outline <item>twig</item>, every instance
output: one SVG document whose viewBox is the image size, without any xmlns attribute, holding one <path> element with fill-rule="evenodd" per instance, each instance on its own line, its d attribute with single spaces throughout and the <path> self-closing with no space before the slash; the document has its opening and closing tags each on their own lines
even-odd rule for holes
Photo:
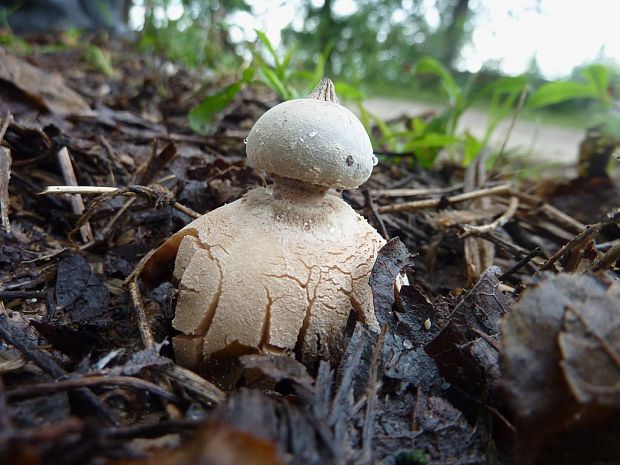
<svg viewBox="0 0 620 465">
<path fill-rule="evenodd" d="M 374 429 L 374 423 L 379 385 L 378 374 L 378 362 L 379 356 L 383 347 L 384 338 L 387 331 L 387 324 L 383 324 L 372 353 L 369 371 L 369 379 L 367 393 L 366 413 L 362 433 L 362 456 L 360 462 L 365 463 L 371 463 L 372 440 Z"/>
<path fill-rule="evenodd" d="M 379 226 L 380 232 L 385 240 L 389 240 L 390 238 L 385 225 L 383 219 L 377 210 L 376 206 L 368 190 L 363 190 L 362 193 L 366 201 L 367 205 L 371 211 L 372 215 Z"/>
<path fill-rule="evenodd" d="M 66 147 L 62 147 L 57 153 L 57 157 L 64 181 L 68 186 L 77 186 L 77 179 L 73 167 L 69 153 Z M 85 207 L 82 196 L 79 193 L 71 197 L 71 204 L 73 212 L 78 215 L 82 215 L 85 209 Z M 93 240 L 93 234 L 89 223 L 85 222 L 80 228 L 80 232 L 83 242 L 88 242 Z"/>
<path fill-rule="evenodd" d="M 2 123 L 0 126 L 0 143 L 1 143 L 8 128 L 13 120 L 13 115 L 9 112 L 3 119 Z"/>
<path fill-rule="evenodd" d="M 527 249 L 507 240 L 500 235 L 493 231 L 481 234 L 481 236 L 490 241 L 501 248 L 504 249 L 515 256 L 515 258 L 524 257 L 530 254 L 530 251 Z M 541 267 L 544 262 L 544 259 L 538 256 L 534 255 L 530 260 L 535 266 Z"/>
<path fill-rule="evenodd" d="M 0 300 L 26 299 L 41 299 L 46 297 L 46 292 L 40 291 L 14 291 L 0 290 Z"/>
<path fill-rule="evenodd" d="M 105 136 L 101 135 L 99 137 L 99 141 L 104 151 L 107 156 L 106 162 L 108 169 L 108 177 L 107 182 L 110 184 L 116 184 L 115 179 L 114 171 L 112 167 L 112 160 L 115 160 L 116 158 L 115 152 L 110 143 Z"/>
<path fill-rule="evenodd" d="M 137 197 L 133 197 L 126 201 L 121 208 L 120 207 L 117 211 L 103 228 L 97 234 L 96 238 L 92 241 L 80 246 L 80 250 L 85 250 L 91 247 L 99 242 L 104 240 L 108 235 L 110 231 L 114 225 L 118 220 L 133 204 L 137 199 Z"/>
<path fill-rule="evenodd" d="M 541 270 L 547 270 L 565 254 L 582 246 L 595 235 L 599 233 L 602 228 L 620 221 L 620 209 L 617 209 L 608 214 L 597 223 L 596 224 L 587 226 L 584 230 L 573 239 L 563 246 L 557 251 L 542 265 Z"/>
<path fill-rule="evenodd" d="M 529 263 L 533 258 L 537 256 L 541 253 L 541 247 L 537 247 L 532 250 L 529 253 L 519 260 L 517 264 L 516 264 L 506 272 L 500 276 L 499 281 L 503 281 L 518 271 L 523 267 Z"/>
<path fill-rule="evenodd" d="M 123 284 L 128 287 L 132 281 L 136 281 L 142 274 L 142 272 L 146 264 L 155 253 L 158 249 L 152 249 L 142 257 L 132 272 L 128 275 Z"/>
<path fill-rule="evenodd" d="M 53 442 L 64 438 L 71 433 L 78 433 L 84 430 L 85 423 L 76 417 L 70 416 L 70 417 L 56 421 L 52 423 L 45 423 L 39 426 L 27 428 L 21 428 L 10 435 L 10 440 L 14 443 L 32 443 Z"/>
<path fill-rule="evenodd" d="M 463 184 L 461 183 L 455 185 L 443 188 L 427 188 L 409 189 L 405 188 L 395 189 L 384 189 L 370 190 L 371 194 L 376 197 L 398 197 L 419 196 L 444 194 L 459 190 L 463 188 Z"/>
<path fill-rule="evenodd" d="M 0 444 L 4 444 L 12 435 L 13 431 L 13 427 L 12 420 L 7 407 L 7 398 L 6 393 L 3 382 L 2 377 L 0 377 Z"/>
<path fill-rule="evenodd" d="M 83 194 L 87 195 L 89 194 L 96 195 L 118 191 L 116 190 L 120 189 L 115 187 L 93 186 L 47 186 L 44 191 L 38 195 L 59 194 Z"/>
<path fill-rule="evenodd" d="M 607 269 L 612 267 L 620 258 L 620 244 L 617 244 L 612 247 L 596 262 L 594 264 L 591 269 L 593 271 L 597 271 Z"/>
<path fill-rule="evenodd" d="M 102 186 L 47 186 L 44 191 L 43 190 L 39 195 L 61 194 L 85 194 L 98 195 L 105 194 L 130 195 L 138 195 L 143 194 L 148 191 L 152 193 L 154 190 L 144 186 L 132 186 L 121 188 Z M 201 214 L 175 201 L 172 203 L 172 207 L 194 219 L 201 218 Z"/>
<path fill-rule="evenodd" d="M 163 169 L 176 157 L 178 153 L 174 143 L 170 142 L 158 155 L 156 148 L 158 147 L 155 143 L 153 151 L 146 163 L 139 168 L 136 183 L 142 185 L 148 185 L 152 183 L 159 172 Z"/>
<path fill-rule="evenodd" d="M 555 222 L 571 229 L 576 233 L 579 233 L 585 229 L 586 225 L 576 220 L 555 207 L 531 195 L 522 192 L 514 191 L 510 194 L 516 196 L 524 203 L 539 208 L 542 213 Z"/>
<path fill-rule="evenodd" d="M 10 224 L 8 215 L 9 197 L 8 191 L 11 174 L 11 164 L 12 162 L 10 150 L 7 148 L 0 146 L 0 216 L 2 227 L 6 233 L 10 233 Z M 10 124 L 13 120 L 12 114 L 8 113 L 0 125 L 0 145 L 4 137 L 4 136 Z"/>
<path fill-rule="evenodd" d="M 164 375 L 175 381 L 186 390 L 193 393 L 203 402 L 213 404 L 218 404 L 222 402 L 226 399 L 226 393 L 202 377 L 187 369 L 175 364 L 168 364 L 166 365 L 156 365 L 148 369 L 156 373 Z"/>
<path fill-rule="evenodd" d="M 132 305 L 134 309 L 142 341 L 145 348 L 154 348 L 156 344 L 146 314 L 136 279 L 132 279 L 129 283 L 129 289 Z"/>
<path fill-rule="evenodd" d="M 493 264 L 495 257 L 495 248 L 494 244 L 479 237 L 465 237 L 463 243 L 463 247 L 466 264 L 466 271 L 468 279 L 468 284 L 473 284 L 487 268 Z M 469 193 L 481 188 L 487 180 L 486 161 L 490 152 L 485 146 L 480 152 L 474 162 L 467 168 L 464 178 L 464 192 Z M 491 205 L 491 197 L 485 196 L 471 202 L 470 207 L 485 211 L 490 209 Z"/>
<path fill-rule="evenodd" d="M 9 199 L 9 183 L 11 175 L 11 162 L 12 162 L 10 150 L 4 147 L 0 146 L 0 215 L 2 227 L 6 233 L 10 233 L 10 224 L 8 215 Z"/>
<path fill-rule="evenodd" d="M 518 117 L 523 107 L 526 97 L 528 93 L 528 88 L 526 84 L 523 89 L 520 95 L 519 100 L 515 109 L 512 116 L 510 124 L 503 142 L 499 152 L 496 158 L 495 163 L 497 163 L 503 155 L 515 125 Z"/>
<path fill-rule="evenodd" d="M 6 342 L 12 345 L 22 353 L 27 358 L 44 371 L 50 374 L 55 378 L 62 378 L 67 376 L 67 373 L 47 354 L 42 351 L 24 337 L 19 329 L 15 328 L 6 315 L 0 313 L 0 337 Z M 81 398 L 92 406 L 104 422 L 111 425 L 118 425 L 118 421 L 100 399 L 89 390 L 85 388 L 82 388 L 77 391 Z"/>
<path fill-rule="evenodd" d="M 462 225 L 463 231 L 459 235 L 459 237 L 465 237 L 474 234 L 480 234 L 494 230 L 499 228 L 506 224 L 515 214 L 519 205 L 519 199 L 515 196 L 511 196 L 508 208 L 502 215 L 492 222 L 488 224 L 477 226 L 479 225 L 472 225 L 466 224 Z"/>
<path fill-rule="evenodd" d="M 472 191 L 445 198 L 437 199 L 428 199 L 397 204 L 382 206 L 377 209 L 379 213 L 389 213 L 410 212 L 428 208 L 432 208 L 445 205 L 446 206 L 456 203 L 480 198 L 493 195 L 505 194 L 511 191 L 511 184 L 501 184 L 496 186 Z"/>
<path fill-rule="evenodd" d="M 34 384 L 6 391 L 6 396 L 8 400 L 13 401 L 21 400 L 45 394 L 61 391 L 79 389 L 97 386 L 118 386 L 147 391 L 172 402 L 179 403 L 180 401 L 176 396 L 155 384 L 140 378 L 128 376 L 91 375 L 82 377 L 75 379 L 65 379 L 53 382 Z"/>
</svg>

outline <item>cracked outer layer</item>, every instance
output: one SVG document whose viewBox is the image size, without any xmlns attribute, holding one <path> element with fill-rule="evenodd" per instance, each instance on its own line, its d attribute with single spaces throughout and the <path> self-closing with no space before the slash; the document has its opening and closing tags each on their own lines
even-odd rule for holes
<svg viewBox="0 0 620 465">
<path fill-rule="evenodd" d="M 275 196 L 270 188 L 260 188 L 251 191 L 242 199 L 210 212 L 187 226 L 167 241 L 162 250 L 178 247 L 173 276 L 178 280 L 179 294 L 173 326 L 182 333 L 172 340 L 178 362 L 193 369 L 219 353 L 251 351 L 283 353 L 295 351 L 305 362 L 328 357 L 341 351 L 343 331 L 352 307 L 357 311 L 359 319 L 371 325 L 376 326 L 368 277 L 378 252 L 384 241 L 376 231 L 347 204 L 337 197 L 326 195 L 317 202 L 300 202 Z"/>
</svg>

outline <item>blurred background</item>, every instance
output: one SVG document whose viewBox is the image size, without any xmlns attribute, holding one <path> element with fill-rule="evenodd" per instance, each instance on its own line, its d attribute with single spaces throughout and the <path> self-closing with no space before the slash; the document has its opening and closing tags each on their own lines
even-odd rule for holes
<svg viewBox="0 0 620 465">
<path fill-rule="evenodd" d="M 426 151 L 419 158 L 423 165 L 431 165 L 440 151 L 456 153 L 466 163 L 485 146 L 502 146 L 509 130 L 510 140 L 503 150 L 553 161 L 574 161 L 586 130 L 615 149 L 620 126 L 617 118 L 620 51 L 616 22 L 620 14 L 620 3 L 601 0 L 591 0 L 587 3 L 552 0 L 209 0 L 1 0 L 0 19 L 11 35 L 22 35 L 54 31 L 97 31 L 136 41 L 141 51 L 165 56 L 172 63 L 199 70 L 207 80 L 229 77 L 240 85 L 262 83 L 284 99 L 303 96 L 322 75 L 330 76 L 337 83 L 337 91 L 374 129 L 375 142 L 386 152 Z M 220 108 L 208 99 L 189 118 L 195 132 L 209 132 L 211 114 Z M 221 101 L 235 97 L 230 87 L 212 95 Z"/>
</svg>

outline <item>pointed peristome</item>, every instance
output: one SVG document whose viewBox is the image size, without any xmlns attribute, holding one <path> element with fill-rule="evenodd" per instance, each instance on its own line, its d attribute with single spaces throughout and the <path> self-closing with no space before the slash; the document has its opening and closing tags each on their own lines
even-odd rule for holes
<svg viewBox="0 0 620 465">
<path fill-rule="evenodd" d="M 246 148 L 248 158 L 255 168 L 280 177 L 292 179 L 319 186 L 340 189 L 352 189 L 357 187 L 368 179 L 374 166 L 374 157 L 371 141 L 363 125 L 353 113 L 338 102 L 332 81 L 324 77 L 307 98 L 286 101 L 274 107 L 262 115 L 248 134 Z"/>
<path fill-rule="evenodd" d="M 337 98 L 334 85 L 332 81 L 327 77 L 323 77 L 313 91 L 309 94 L 307 98 L 312 99 L 331 102 L 332 103 L 339 104 L 338 98 Z"/>
</svg>

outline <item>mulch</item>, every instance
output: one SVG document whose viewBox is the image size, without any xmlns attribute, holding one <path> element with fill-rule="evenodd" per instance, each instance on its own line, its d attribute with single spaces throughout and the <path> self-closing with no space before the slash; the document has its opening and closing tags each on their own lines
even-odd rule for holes
<svg viewBox="0 0 620 465">
<path fill-rule="evenodd" d="M 246 87 L 219 117 L 210 136 L 197 135 L 189 130 L 185 115 L 206 94 L 231 82 L 226 78 L 206 79 L 198 71 L 179 67 L 158 56 L 139 55 L 128 43 L 109 43 L 115 75 L 108 78 L 91 65 L 80 48 L 38 51 L 20 57 L 0 48 L 0 214 L 0 463 L 49 464 L 286 464 L 332 464 L 620 463 L 617 443 L 620 366 L 609 364 L 610 379 L 591 381 L 612 390 L 608 397 L 593 394 L 567 374 L 538 373 L 558 396 L 538 408 L 533 396 L 542 385 L 521 385 L 515 381 L 531 360 L 506 342 L 503 318 L 528 311 L 519 302 L 557 276 L 590 276 L 594 283 L 561 282 L 547 296 L 550 308 L 569 287 L 600 295 L 614 331 L 616 319 L 604 296 L 617 295 L 620 219 L 618 183 L 608 177 L 538 182 L 487 169 L 484 154 L 468 168 L 444 164 L 429 172 L 417 168 L 411 155 L 383 156 L 371 179 L 357 191 L 342 191 L 342 197 L 390 241 L 379 255 L 371 280 L 381 332 L 376 334 L 354 321 L 347 330 L 345 351 L 338 363 L 306 367 L 292 358 L 261 355 L 242 356 L 239 362 L 245 373 L 235 387 L 225 389 L 176 364 L 170 347 L 175 291 L 171 278 L 149 287 L 138 276 L 147 254 L 194 218 L 237 199 L 252 188 L 270 184 L 269 176 L 246 165 L 244 139 L 255 120 L 279 100 L 263 87 Z M 535 332 L 541 340 L 564 340 L 548 366 L 573 366 L 583 378 L 607 365 L 585 366 L 565 338 L 586 330 L 567 326 L 568 310 L 560 310 L 557 333 L 526 325 L 538 317 L 505 324 L 513 331 Z M 600 334 L 591 353 L 620 353 L 620 334 Z M 392 288 L 395 277 L 404 269 L 410 282 L 395 299 Z M 71 186 L 108 187 L 108 192 L 63 193 Z M 569 404 L 572 417 L 554 420 Z M 50 186 L 63 186 L 59 191 L 42 194 Z"/>
</svg>

